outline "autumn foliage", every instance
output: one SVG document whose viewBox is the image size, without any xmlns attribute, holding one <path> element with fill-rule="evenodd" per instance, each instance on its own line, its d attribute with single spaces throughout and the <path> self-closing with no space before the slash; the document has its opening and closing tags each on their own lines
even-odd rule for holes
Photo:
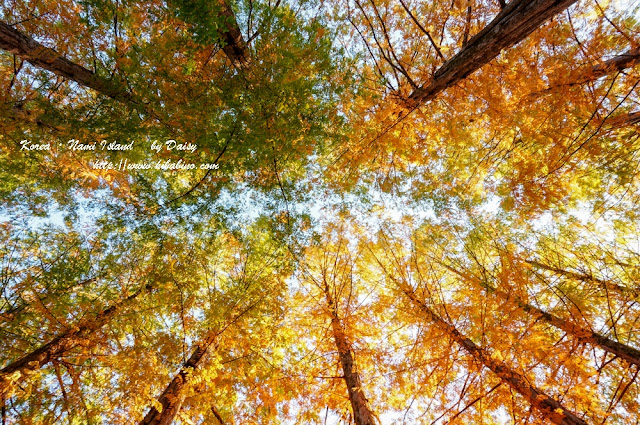
<svg viewBox="0 0 640 425">
<path fill-rule="evenodd" d="M 370 424 L 637 424 L 640 420 L 640 97 L 640 5 L 637 1 L 515 0 L 461 0 L 429 2 L 410 0 L 143 0 L 9 0 L 0 5 L 0 415 L 1 424 Z"/>
</svg>

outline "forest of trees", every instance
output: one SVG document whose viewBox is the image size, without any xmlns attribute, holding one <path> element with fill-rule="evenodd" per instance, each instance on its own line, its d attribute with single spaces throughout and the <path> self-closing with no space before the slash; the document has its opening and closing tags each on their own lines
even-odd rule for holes
<svg viewBox="0 0 640 425">
<path fill-rule="evenodd" d="M 448 424 L 640 425 L 640 1 L 616 0 L 4 0 L 0 16 L 0 424 L 237 424 L 321 424 L 325 425 Z"/>
</svg>

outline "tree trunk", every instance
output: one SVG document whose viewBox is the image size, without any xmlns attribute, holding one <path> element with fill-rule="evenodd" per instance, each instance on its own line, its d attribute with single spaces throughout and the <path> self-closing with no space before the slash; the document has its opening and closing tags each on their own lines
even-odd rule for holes
<svg viewBox="0 0 640 425">
<path fill-rule="evenodd" d="M 580 85 L 597 80 L 597 79 L 614 72 L 618 72 L 634 66 L 640 62 L 640 49 L 634 48 L 623 54 L 614 57 L 605 61 L 601 61 L 586 71 L 582 72 L 571 78 L 571 81 L 565 83 L 559 82 L 552 84 L 541 91 L 530 93 L 526 99 L 534 99 L 551 92 L 559 88 Z M 612 119 L 608 122 L 612 126 Z"/>
<path fill-rule="evenodd" d="M 157 401 L 162 405 L 162 410 L 158 411 L 155 407 L 151 407 L 149 411 L 139 425 L 170 425 L 180 410 L 185 398 L 185 391 L 183 391 L 190 373 L 196 369 L 210 347 L 217 340 L 218 332 L 205 338 L 203 342 L 197 346 L 188 360 L 166 388 Z"/>
<path fill-rule="evenodd" d="M 36 66 L 47 70 L 86 87 L 91 88 L 104 95 L 117 100 L 125 102 L 141 103 L 118 82 L 101 77 L 86 68 L 68 60 L 54 50 L 46 47 L 27 35 L 22 33 L 6 23 L 0 21 L 0 48 L 16 55 Z M 247 47 L 232 10 L 226 0 L 215 0 L 220 9 L 221 15 L 225 17 L 226 24 L 225 29 L 220 35 L 223 44 L 222 49 L 233 65 L 239 68 L 246 67 L 250 62 Z"/>
<path fill-rule="evenodd" d="M 114 99 L 126 102 L 132 101 L 132 95 L 116 82 L 99 76 L 87 69 L 66 59 L 53 49 L 47 48 L 30 37 L 20 32 L 4 22 L 0 22 L 0 48 L 16 55 L 36 66 L 50 71 L 60 76 L 74 81 L 83 86 L 93 89 L 102 94 Z"/>
<path fill-rule="evenodd" d="M 585 74 L 584 78 L 588 78 L 582 82 L 592 81 L 616 71 L 621 71 L 627 68 L 634 66 L 640 62 L 640 48 L 634 48 L 623 54 L 619 55 L 595 65 L 589 72 Z"/>
<path fill-rule="evenodd" d="M 28 110 L 26 110 L 17 102 L 12 105 L 6 103 L 4 107 L 0 107 L 0 120 L 4 119 L 4 120 L 23 123 L 26 122 L 30 123 L 38 127 L 45 128 L 57 132 L 62 131 L 63 127 L 54 124 Z M 2 125 L 0 121 L 0 129 Z"/>
<path fill-rule="evenodd" d="M 220 11 L 221 16 L 225 17 L 226 24 L 224 32 L 220 34 L 223 44 L 222 50 L 236 68 L 243 68 L 249 65 L 250 59 L 247 47 L 232 9 L 226 0 L 216 0 L 216 4 L 221 8 Z"/>
<path fill-rule="evenodd" d="M 546 312 L 532 305 L 525 303 L 518 299 L 516 299 L 517 304 L 525 311 L 536 315 L 552 325 L 564 331 L 568 334 L 583 342 L 596 346 L 605 351 L 615 355 L 635 365 L 640 366 L 640 350 L 618 342 L 585 328 L 576 325 L 566 320 Z M 498 295 L 505 298 L 509 295 L 501 291 L 497 291 Z"/>
<path fill-rule="evenodd" d="M 584 282 L 591 282 L 596 284 L 606 290 L 612 290 L 622 295 L 630 294 L 637 298 L 640 288 L 629 288 L 597 278 L 591 275 L 585 275 L 547 265 L 534 260 L 526 260 L 525 262 L 537 268 L 553 272 L 566 277 Z M 636 113 L 634 114 L 629 114 L 630 119 L 640 120 L 640 113 Z"/>
<path fill-rule="evenodd" d="M 607 120 L 608 127 L 615 129 L 633 125 L 637 125 L 640 124 L 640 111 L 635 111 L 637 112 L 632 112 L 624 114 L 619 115 Z"/>
<path fill-rule="evenodd" d="M 217 420 L 220 425 L 225 425 L 225 423 L 220 413 L 215 406 L 211 405 L 211 410 L 213 414 Z"/>
<path fill-rule="evenodd" d="M 189 376 L 199 365 L 211 346 L 214 345 L 217 349 L 217 337 L 246 313 L 256 306 L 262 300 L 259 300 L 233 316 L 221 329 L 215 332 L 210 332 L 196 347 L 188 360 L 169 384 L 157 400 L 162 405 L 162 410 L 158 411 L 155 407 L 151 407 L 146 415 L 139 425 L 170 425 L 175 417 L 179 412 L 186 396 L 184 389 L 187 383 Z M 219 421 L 222 421 L 216 410 L 212 411 Z"/>
<path fill-rule="evenodd" d="M 416 107 L 433 99 L 441 92 L 457 83 L 498 56 L 502 50 L 513 46 L 522 40 L 550 18 L 563 11 L 577 0 L 512 0 L 485 28 L 473 37 L 463 49 L 439 68 L 429 83 L 414 90 L 408 98 L 406 103 L 409 108 Z"/>
<path fill-rule="evenodd" d="M 367 400 L 363 393 L 362 384 L 354 362 L 352 347 L 347 338 L 341 321 L 337 313 L 337 308 L 328 288 L 325 284 L 323 290 L 326 297 L 331 317 L 331 321 L 334 339 L 342 367 L 344 380 L 347 386 L 349 398 L 352 408 L 354 419 L 356 425 L 376 425 L 380 423 L 377 418 L 370 408 Z"/>
<path fill-rule="evenodd" d="M 22 300 L 22 303 L 6 311 L 0 312 L 0 321 L 4 321 L 6 322 L 10 321 L 15 320 L 16 315 L 20 314 L 24 310 L 33 304 Z M 62 289 L 60 290 L 64 292 L 93 283 L 99 278 L 96 276 L 82 281 Z M 41 298 L 41 294 L 35 291 L 32 293 L 38 298 L 38 302 L 43 304 L 53 295 L 56 293 L 46 293 Z"/>
<path fill-rule="evenodd" d="M 503 362 L 494 358 L 485 350 L 463 335 L 452 325 L 442 319 L 424 303 L 418 300 L 415 294 L 408 285 L 402 285 L 401 289 L 416 306 L 432 321 L 470 354 L 476 360 L 491 370 L 503 381 L 514 389 L 549 420 L 555 424 L 562 425 L 586 425 L 586 422 L 560 404 L 559 402 L 530 384 L 526 377 L 511 369 Z"/>
<path fill-rule="evenodd" d="M 574 324 L 567 320 L 556 316 L 530 304 L 526 303 L 517 297 L 513 299 L 519 307 L 528 313 L 534 314 L 555 327 L 564 331 L 569 335 L 581 341 L 592 345 L 626 360 L 630 363 L 640 366 L 640 350 L 613 340 L 598 333 Z M 472 279 L 479 287 L 497 295 L 503 299 L 508 300 L 512 298 L 510 294 L 492 287 L 476 278 Z M 468 282 L 469 278 L 451 266 L 445 266 Z"/>
<path fill-rule="evenodd" d="M 64 354 L 78 345 L 78 342 L 89 337 L 97 330 L 102 327 L 108 322 L 121 310 L 132 303 L 141 293 L 151 291 L 153 287 L 149 284 L 134 293 L 99 313 L 95 318 L 83 320 L 76 326 L 60 335 L 48 343 L 8 365 L 0 371 L 0 395 L 8 394 L 15 382 L 25 379 L 29 373 L 39 369 L 48 363 Z"/>
</svg>

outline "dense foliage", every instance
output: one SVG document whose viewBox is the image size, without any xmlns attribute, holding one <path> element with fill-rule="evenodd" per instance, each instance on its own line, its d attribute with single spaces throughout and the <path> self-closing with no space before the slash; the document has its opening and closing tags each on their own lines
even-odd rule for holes
<svg viewBox="0 0 640 425">
<path fill-rule="evenodd" d="M 0 8 L 0 412 L 2 424 L 594 424 L 632 424 L 640 422 L 640 132 L 640 3 L 632 1 L 518 0 L 457 0 L 431 3 L 412 0 L 81 0 L 6 0 Z"/>
</svg>

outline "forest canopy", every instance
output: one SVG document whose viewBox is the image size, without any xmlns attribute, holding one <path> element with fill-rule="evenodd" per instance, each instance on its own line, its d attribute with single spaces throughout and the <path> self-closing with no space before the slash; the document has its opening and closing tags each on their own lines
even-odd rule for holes
<svg viewBox="0 0 640 425">
<path fill-rule="evenodd" d="M 447 1 L 385 0 L 4 0 L 0 9 L 0 410 L 1 424 L 356 424 L 492 424 L 640 424 L 640 4 L 637 0 L 457 0 Z"/>
</svg>

